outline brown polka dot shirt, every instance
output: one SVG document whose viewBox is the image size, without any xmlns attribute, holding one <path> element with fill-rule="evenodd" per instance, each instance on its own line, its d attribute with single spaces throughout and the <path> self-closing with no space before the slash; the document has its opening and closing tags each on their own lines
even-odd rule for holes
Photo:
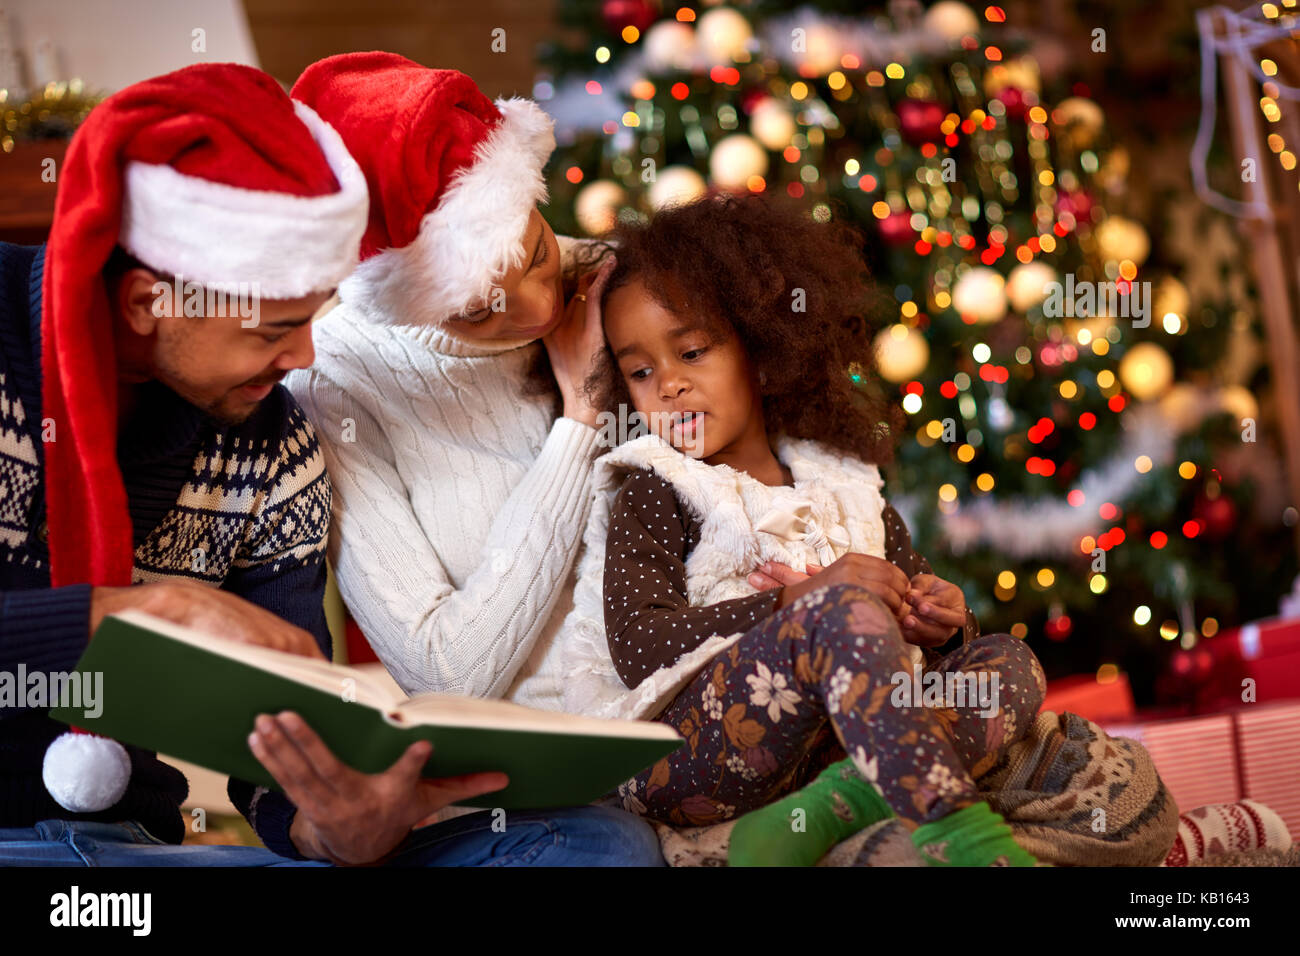
<svg viewBox="0 0 1300 956">
<path fill-rule="evenodd" d="M 610 651 L 621 679 L 630 688 L 661 667 L 666 667 L 713 635 L 747 631 L 774 612 L 779 592 L 778 588 L 704 607 L 691 607 L 687 595 L 686 559 L 699 540 L 701 522 L 677 499 L 671 484 L 652 472 L 643 470 L 632 473 L 617 494 L 610 520 L 603 583 L 606 630 Z M 909 532 L 900 515 L 887 503 L 882 514 L 886 532 L 885 557 L 908 576 L 933 572 L 927 560 L 913 550 Z M 980 635 L 975 614 L 967 608 L 963 639 L 966 643 Z M 927 663 L 940 655 L 933 649 L 924 649 Z"/>
</svg>

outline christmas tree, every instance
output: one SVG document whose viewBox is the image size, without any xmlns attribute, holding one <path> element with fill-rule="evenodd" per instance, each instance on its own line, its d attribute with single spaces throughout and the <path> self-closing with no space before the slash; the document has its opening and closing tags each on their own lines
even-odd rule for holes
<svg viewBox="0 0 1300 956">
<path fill-rule="evenodd" d="M 873 273 L 895 302 L 875 340 L 880 378 L 860 385 L 889 388 L 908 416 L 886 490 L 939 574 L 961 584 L 985 631 L 1004 630 L 1031 640 L 1050 673 L 1092 672 L 1104 681 L 1123 669 L 1147 699 L 1159 674 L 1221 627 L 1272 614 L 1297 572 L 1285 519 L 1257 528 L 1241 520 L 1251 484 L 1227 481 L 1216 466 L 1221 457 L 1260 441 L 1257 399 L 1244 386 L 1206 387 L 1203 372 L 1223 350 L 1232 324 L 1206 296 L 1194 302 L 1179 275 L 1161 262 L 1147 230 L 1122 208 L 1128 151 L 1108 138 L 1104 112 L 1079 83 L 1046 88 L 1029 46 L 995 5 L 978 14 L 960 2 L 896 3 L 873 15 L 847 3 L 809 7 L 768 0 L 726 6 L 641 0 L 562 0 L 563 39 L 547 48 L 534 93 L 556 118 L 560 147 L 550 169 L 550 222 L 561 233 L 600 236 L 618 221 L 714 191 L 780 192 L 805 201 L 813 218 L 849 217 L 862 225 Z"/>
</svg>

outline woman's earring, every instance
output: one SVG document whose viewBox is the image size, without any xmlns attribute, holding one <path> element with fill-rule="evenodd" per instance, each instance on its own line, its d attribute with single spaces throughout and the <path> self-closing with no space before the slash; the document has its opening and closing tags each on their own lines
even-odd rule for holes
<svg viewBox="0 0 1300 956">
<path fill-rule="evenodd" d="M 760 386 L 765 386 L 767 382 L 766 375 L 764 371 L 760 371 L 759 376 L 759 380 Z"/>
</svg>

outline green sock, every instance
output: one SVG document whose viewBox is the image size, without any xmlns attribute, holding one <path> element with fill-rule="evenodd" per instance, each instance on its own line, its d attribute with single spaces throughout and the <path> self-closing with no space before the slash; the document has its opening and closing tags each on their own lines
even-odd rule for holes
<svg viewBox="0 0 1300 956">
<path fill-rule="evenodd" d="M 921 825 L 912 834 L 911 838 L 926 864 L 933 866 L 1035 866 L 1037 860 L 1015 842 L 1010 826 L 987 803 L 980 801 L 948 815 L 937 821 Z"/>
<path fill-rule="evenodd" d="M 873 786 L 860 775 L 849 758 L 828 767 L 811 783 L 781 800 L 747 814 L 739 819 L 731 832 L 728 860 L 730 866 L 812 866 L 837 843 L 870 825 L 893 816 L 893 811 Z"/>
</svg>

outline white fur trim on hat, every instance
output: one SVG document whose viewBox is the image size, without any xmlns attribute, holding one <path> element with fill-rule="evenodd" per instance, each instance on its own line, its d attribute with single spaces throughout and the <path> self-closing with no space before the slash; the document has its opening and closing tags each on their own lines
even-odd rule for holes
<svg viewBox="0 0 1300 956">
<path fill-rule="evenodd" d="M 308 106 L 294 100 L 294 110 L 319 145 L 340 187 L 338 191 L 324 196 L 307 197 L 236 187 L 181 173 L 170 165 L 129 162 L 125 171 L 125 192 L 119 241 L 128 252 L 152 268 L 227 294 L 252 290 L 258 295 L 273 299 L 295 298 L 335 288 L 355 267 L 368 215 L 368 189 L 362 172 L 335 130 Z"/>
<path fill-rule="evenodd" d="M 493 284 L 524 258 L 522 242 L 532 210 L 548 196 L 542 171 L 555 147 L 552 119 L 530 99 L 514 98 L 495 102 L 504 117 L 475 151 L 474 161 L 455 175 L 435 208 L 423 218 L 417 238 L 405 247 L 386 249 L 362 262 L 340 288 L 341 297 L 370 320 L 395 324 L 434 325 L 489 302 Z"/>
<path fill-rule="evenodd" d="M 59 805 L 74 813 L 91 813 L 107 809 L 117 803 L 125 793 L 131 774 L 130 758 L 121 744 L 111 739 L 91 734 L 67 732 L 62 734 L 50 743 L 45 752 L 42 773 L 43 782 L 48 792 Z"/>
</svg>

